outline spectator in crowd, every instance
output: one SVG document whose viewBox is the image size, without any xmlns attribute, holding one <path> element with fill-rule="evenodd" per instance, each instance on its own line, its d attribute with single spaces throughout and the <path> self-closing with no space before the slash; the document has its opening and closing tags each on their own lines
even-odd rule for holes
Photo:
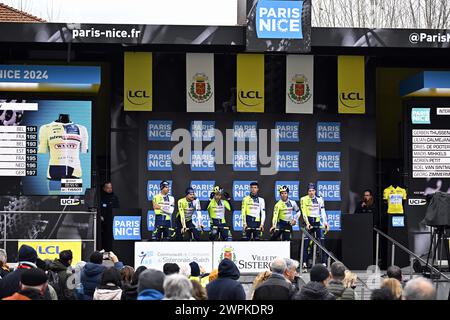
<svg viewBox="0 0 450 320">
<path fill-rule="evenodd" d="M 165 263 L 163 266 L 163 273 L 167 276 L 173 274 L 179 273 L 180 271 L 180 267 L 175 263 Z"/>
<path fill-rule="evenodd" d="M 224 258 L 220 263 L 218 269 L 218 278 L 212 282 L 209 283 L 206 287 L 208 298 L 210 300 L 246 300 L 246 295 L 244 289 L 242 285 L 238 280 L 240 276 L 240 273 L 237 267 L 232 260 Z"/>
<path fill-rule="evenodd" d="M 355 300 L 360 300 L 356 291 L 357 283 L 358 278 L 356 274 L 351 272 L 350 270 L 346 270 L 345 273 L 345 277 L 343 281 L 343 284 L 345 288 L 349 288 L 353 289 L 354 293 Z"/>
<path fill-rule="evenodd" d="M 433 285 L 429 280 L 422 277 L 417 277 L 407 282 L 403 291 L 403 300 L 436 300 L 436 291 Z"/>
<path fill-rule="evenodd" d="M 386 288 L 379 288 L 381 289 L 376 289 L 372 291 L 371 295 L 370 300 L 394 300 L 394 297 L 390 289 Z"/>
<path fill-rule="evenodd" d="M 355 300 L 355 294 L 354 290 L 350 287 L 346 287 L 343 282 L 345 278 L 345 273 L 346 269 L 343 263 L 339 262 L 334 262 L 331 266 L 331 280 L 328 285 L 328 291 L 335 296 L 336 300 Z"/>
<path fill-rule="evenodd" d="M 59 259 L 56 259 L 49 264 L 48 271 L 49 269 L 48 276 L 51 284 L 55 290 L 59 300 L 74 300 L 76 299 L 74 290 L 68 282 L 69 276 L 73 274 L 71 266 L 73 258 L 73 254 L 71 250 L 64 250 L 59 253 Z"/>
<path fill-rule="evenodd" d="M 46 300 L 45 295 L 48 280 L 47 276 L 43 270 L 36 268 L 29 269 L 23 269 L 24 271 L 20 275 L 20 290 L 12 295 L 3 299 L 4 300 Z"/>
<path fill-rule="evenodd" d="M 389 267 L 388 266 L 387 273 L 388 278 L 392 278 L 396 279 L 404 286 L 402 271 L 400 267 L 393 265 Z"/>
<path fill-rule="evenodd" d="M 394 297 L 394 300 L 401 300 L 402 296 L 402 287 L 400 282 L 396 279 L 392 278 L 387 278 L 389 279 L 384 279 L 381 285 L 381 288 L 388 288 L 392 293 Z"/>
<path fill-rule="evenodd" d="M 218 269 L 213 269 L 209 275 L 209 282 L 211 282 L 217 279 L 218 277 Z"/>
<path fill-rule="evenodd" d="M 187 277 L 188 279 L 191 275 L 191 268 L 189 264 L 183 264 L 180 266 L 180 270 L 179 273 Z"/>
<path fill-rule="evenodd" d="M 144 271 L 148 269 L 144 266 L 139 266 L 133 274 L 131 282 L 128 284 L 123 284 L 122 289 L 122 295 L 121 300 L 137 300 L 138 292 L 138 283 L 139 275 Z"/>
<path fill-rule="evenodd" d="M 132 280 L 133 276 L 135 272 L 133 267 L 126 265 L 120 270 L 122 287 L 126 284 L 130 284 Z"/>
<path fill-rule="evenodd" d="M 189 278 L 191 280 L 196 280 L 200 282 L 203 287 L 207 287 L 206 286 L 209 282 L 209 277 L 207 276 L 203 276 L 201 273 L 200 267 L 197 262 L 194 261 L 189 264 L 189 265 L 191 269 L 191 274 Z"/>
<path fill-rule="evenodd" d="M 121 300 L 122 293 L 121 284 L 122 284 L 121 279 L 121 272 L 113 267 L 105 269 L 101 277 L 101 281 L 97 288 L 96 288 L 93 296 L 93 300 Z"/>
<path fill-rule="evenodd" d="M 272 273 L 270 277 L 263 283 L 256 287 L 255 291 L 253 295 L 253 300 L 290 300 L 294 294 L 294 290 L 293 286 L 290 281 L 286 279 L 284 275 L 286 271 L 286 261 L 282 258 L 277 258 L 271 263 L 270 268 Z"/>
<path fill-rule="evenodd" d="M 251 299 L 253 299 L 254 293 L 256 288 L 261 284 L 268 280 L 272 274 L 272 272 L 270 271 L 265 271 L 258 274 L 253 282 L 251 292 Z"/>
<path fill-rule="evenodd" d="M 11 271 L 8 265 L 7 264 L 7 255 L 6 250 L 2 249 L 0 249 L 0 279 L 4 278 L 7 274 L 11 272 Z"/>
<path fill-rule="evenodd" d="M 164 296 L 164 289 L 163 287 L 165 276 L 163 272 L 153 269 L 149 269 L 144 271 L 139 275 L 138 286 L 138 295 L 137 300 L 162 300 Z"/>
<path fill-rule="evenodd" d="M 311 281 L 302 287 L 299 293 L 295 295 L 294 300 L 335 300 L 335 297 L 328 291 L 327 286 L 330 278 L 330 274 L 327 268 L 321 264 L 316 264 L 311 268 L 310 273 L 310 279 Z"/>
<path fill-rule="evenodd" d="M 8 297 L 12 295 L 20 290 L 20 282 L 21 276 L 25 271 L 30 269 L 37 268 L 36 264 L 37 260 L 37 253 L 35 249 L 27 245 L 22 245 L 19 249 L 18 255 L 17 257 L 18 261 L 18 265 L 16 269 L 12 272 L 8 273 L 0 282 L 0 299 L 3 298 Z M 45 295 L 45 299 L 52 300 L 47 285 L 46 286 Z"/>
<path fill-rule="evenodd" d="M 191 280 L 182 275 L 178 274 L 173 274 L 166 277 L 163 284 L 164 292 L 165 296 L 164 296 L 163 300 L 196 300 L 192 297 L 193 287 Z"/>
<path fill-rule="evenodd" d="M 192 295 L 195 300 L 206 300 L 208 299 L 207 296 L 206 288 L 201 285 L 197 280 L 191 280 L 193 287 Z"/>
<path fill-rule="evenodd" d="M 289 258 L 285 258 L 286 268 L 285 274 L 284 275 L 288 281 L 292 283 L 294 290 L 294 294 L 298 292 L 299 292 L 300 289 L 305 283 L 301 277 L 299 276 L 297 271 L 299 266 L 299 262 L 295 260 Z"/>
<path fill-rule="evenodd" d="M 96 251 L 91 254 L 90 258 L 90 262 L 86 263 L 81 273 L 82 299 L 85 300 L 92 300 L 95 290 L 100 283 L 103 272 L 105 271 L 107 267 L 103 265 L 103 253 L 99 251 Z M 110 260 L 114 263 L 114 267 L 119 270 L 123 267 L 123 263 L 119 261 L 117 256 L 111 251 L 108 256 Z"/>
</svg>

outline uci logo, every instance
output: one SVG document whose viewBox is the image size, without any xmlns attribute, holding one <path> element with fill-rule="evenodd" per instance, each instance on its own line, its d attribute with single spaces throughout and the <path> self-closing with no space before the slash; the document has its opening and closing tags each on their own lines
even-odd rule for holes
<svg viewBox="0 0 450 320">
<path fill-rule="evenodd" d="M 39 246 L 37 249 L 38 254 L 45 254 L 52 255 L 59 254 L 60 252 L 60 247 L 58 246 L 49 246 L 45 247 L 43 246 Z"/>
<path fill-rule="evenodd" d="M 132 91 L 134 90 L 128 90 L 127 95 L 127 100 L 131 103 L 135 105 L 142 105 L 148 102 L 147 99 L 150 99 L 150 97 L 145 90 L 138 90 Z M 144 102 L 138 102 L 132 100 L 137 100 L 142 101 L 143 98 L 144 100 Z"/>
<path fill-rule="evenodd" d="M 427 204 L 426 199 L 409 199 L 408 202 L 409 205 L 412 206 L 422 206 Z"/>
<path fill-rule="evenodd" d="M 72 199 L 68 198 L 66 199 L 62 199 L 60 200 L 60 204 L 63 206 L 75 206 L 80 204 L 80 200 L 76 199 Z"/>
<path fill-rule="evenodd" d="M 246 91 L 240 90 L 238 96 L 239 100 L 243 105 L 251 107 L 259 105 L 262 101 L 260 101 L 264 98 L 262 97 L 260 92 L 258 91 Z M 252 101 L 247 101 L 250 100 Z"/>
<path fill-rule="evenodd" d="M 339 98 L 342 104 L 345 106 L 349 108 L 357 108 L 361 106 L 361 103 L 363 103 L 364 99 L 360 94 L 359 92 L 351 92 L 347 93 L 345 92 L 341 92 Z"/>
</svg>

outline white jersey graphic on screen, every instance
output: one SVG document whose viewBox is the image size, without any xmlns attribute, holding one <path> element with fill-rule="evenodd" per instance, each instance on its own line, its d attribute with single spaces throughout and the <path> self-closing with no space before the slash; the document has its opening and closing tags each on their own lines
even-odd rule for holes
<svg viewBox="0 0 450 320">
<path fill-rule="evenodd" d="M 39 130 L 39 142 L 38 153 L 50 153 L 49 164 L 47 174 L 47 178 L 53 180 L 59 180 L 62 178 L 79 178 L 83 175 L 80 162 L 79 153 L 88 153 L 88 132 L 85 126 L 70 122 L 66 123 L 57 122 L 53 122 L 48 124 L 41 126 Z"/>
</svg>

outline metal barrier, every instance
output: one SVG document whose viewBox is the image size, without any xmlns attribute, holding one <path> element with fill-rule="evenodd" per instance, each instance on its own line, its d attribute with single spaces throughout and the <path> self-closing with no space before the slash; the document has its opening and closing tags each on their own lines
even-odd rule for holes
<svg viewBox="0 0 450 320">
<path fill-rule="evenodd" d="M 301 240 L 300 265 L 301 269 L 303 265 L 303 254 L 304 250 L 305 234 L 313 243 L 313 266 L 315 263 L 316 259 L 317 247 L 324 253 L 328 255 L 327 261 L 327 265 L 329 269 L 331 264 L 331 259 L 336 262 L 343 262 L 338 259 L 329 251 L 315 238 L 303 227 L 301 227 L 301 231 L 302 235 Z M 357 279 L 362 285 L 361 291 L 362 295 L 362 300 L 364 300 L 365 294 L 365 288 L 371 294 L 372 289 L 368 286 L 366 282 L 362 280 L 359 276 L 356 275 Z"/>
<path fill-rule="evenodd" d="M 410 279 L 412 279 L 413 273 L 413 264 L 414 258 L 418 260 L 422 263 L 426 265 L 428 261 L 426 261 L 392 238 L 377 228 L 372 229 L 376 232 L 376 245 L 375 260 L 375 264 L 378 265 L 379 257 L 379 247 L 380 235 L 391 243 L 391 265 L 395 265 L 395 248 L 397 247 L 409 255 L 410 261 Z M 431 265 L 430 268 L 430 277 L 433 281 L 433 271 L 441 277 L 438 279 L 436 279 L 436 291 L 438 288 L 438 284 L 442 276 L 444 282 L 450 282 L 450 278 L 437 269 Z"/>
</svg>

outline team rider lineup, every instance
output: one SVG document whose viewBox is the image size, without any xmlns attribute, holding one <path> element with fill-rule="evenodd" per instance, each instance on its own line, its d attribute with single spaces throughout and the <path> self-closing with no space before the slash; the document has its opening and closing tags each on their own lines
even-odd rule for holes
<svg viewBox="0 0 450 320">
<path fill-rule="evenodd" d="M 166 241 L 173 240 L 181 241 L 185 240 L 198 241 L 205 228 L 202 222 L 201 210 L 206 210 L 209 216 L 210 226 L 209 237 L 210 241 L 233 241 L 232 234 L 225 218 L 227 211 L 233 213 L 233 208 L 230 195 L 219 186 L 215 186 L 210 194 L 210 198 L 206 205 L 202 206 L 200 202 L 196 197 L 194 188 L 188 187 L 185 191 L 185 196 L 178 200 L 174 226 L 172 226 L 172 217 L 175 211 L 175 198 L 169 195 L 170 183 L 164 180 L 160 184 L 160 193 L 153 197 L 152 202 L 155 215 L 155 223 L 152 240 Z M 325 235 L 329 230 L 323 197 L 316 195 L 316 187 L 314 183 L 308 183 L 307 194 L 300 199 L 300 206 L 293 200 L 289 199 L 289 189 L 286 185 L 278 188 L 280 199 L 274 206 L 273 215 L 270 231 L 270 240 L 290 241 L 294 226 L 301 221 L 310 234 L 323 244 Z M 265 199 L 259 196 L 259 184 L 253 181 L 250 185 L 250 194 L 243 198 L 241 210 L 243 226 L 242 238 L 239 240 L 262 240 L 266 215 Z M 303 251 L 304 261 L 308 261 L 312 254 L 313 241 L 309 241 Z M 327 257 L 323 253 L 321 262 L 325 262 Z M 194 222 L 194 212 L 197 219 Z"/>
</svg>

